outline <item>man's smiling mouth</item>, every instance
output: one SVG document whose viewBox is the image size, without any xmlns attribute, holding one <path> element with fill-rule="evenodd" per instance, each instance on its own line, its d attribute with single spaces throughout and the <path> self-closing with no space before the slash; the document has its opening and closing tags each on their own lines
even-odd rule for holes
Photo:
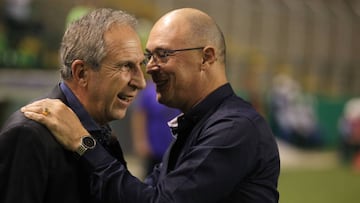
<svg viewBox="0 0 360 203">
<path fill-rule="evenodd" d="M 133 97 L 134 96 L 129 96 L 121 94 L 119 94 L 118 97 L 120 100 L 127 102 L 131 102 Z"/>
<path fill-rule="evenodd" d="M 155 83 L 157 87 L 161 87 L 166 85 L 168 81 L 166 80 L 162 80 L 160 81 L 156 81 Z"/>
</svg>

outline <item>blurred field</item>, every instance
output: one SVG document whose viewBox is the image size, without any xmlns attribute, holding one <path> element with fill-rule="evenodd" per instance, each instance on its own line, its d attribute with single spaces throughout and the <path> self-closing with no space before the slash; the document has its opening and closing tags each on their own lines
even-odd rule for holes
<svg viewBox="0 0 360 203">
<path fill-rule="evenodd" d="M 356 203 L 360 202 L 360 174 L 358 171 L 357 173 L 348 168 L 339 166 L 331 169 L 294 169 L 282 170 L 279 181 L 280 201 L 282 203 Z"/>
<path fill-rule="evenodd" d="M 280 151 L 282 169 L 279 180 L 280 203 L 356 203 L 360 202 L 360 171 L 356 171 L 351 168 L 341 164 L 337 151 L 333 150 L 320 151 L 316 150 L 302 150 L 291 146 L 281 142 L 278 142 Z"/>
</svg>

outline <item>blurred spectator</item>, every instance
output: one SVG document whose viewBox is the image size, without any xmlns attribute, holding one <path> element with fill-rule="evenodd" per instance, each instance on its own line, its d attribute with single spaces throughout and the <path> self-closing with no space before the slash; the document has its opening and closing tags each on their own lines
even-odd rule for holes
<svg viewBox="0 0 360 203">
<path fill-rule="evenodd" d="M 314 106 L 314 98 L 303 93 L 299 84 L 294 79 L 289 76 L 284 74 L 281 74 L 274 77 L 273 84 L 270 95 L 270 113 L 271 121 L 274 133 L 276 136 L 292 144 L 302 147 L 317 147 L 323 145 L 323 139 L 320 130 Z"/>
<path fill-rule="evenodd" d="M 14 48 L 24 35 L 30 28 L 31 12 L 31 0 L 6 0 L 4 10 L 6 27 L 8 28 L 10 44 L 10 46 Z"/>
<path fill-rule="evenodd" d="M 158 103 L 156 99 L 156 88 L 154 83 L 148 79 L 146 88 L 141 91 L 135 102 L 131 118 L 131 122 L 133 141 L 135 153 L 145 162 L 145 175 L 148 175 L 156 164 L 161 162 L 162 157 L 173 138 L 167 123 L 169 121 L 178 115 L 180 111 L 170 108 Z"/>
<path fill-rule="evenodd" d="M 339 121 L 339 129 L 341 136 L 341 151 L 342 157 L 345 162 L 353 161 L 353 165 L 360 161 L 360 98 L 354 98 L 345 103 L 343 114 Z M 360 170 L 360 165 L 359 168 Z"/>
<path fill-rule="evenodd" d="M 42 23 L 34 20 L 32 13 L 32 0 L 6 0 L 4 8 L 4 25 L 7 29 L 4 29 L 2 34 L 6 34 L 7 44 L 6 43 L 7 48 L 2 51 L 1 66 L 21 68 L 26 67 L 40 67 L 42 43 L 41 36 L 43 29 Z"/>
<path fill-rule="evenodd" d="M 7 16 L 15 21 L 20 22 L 25 22 L 30 19 L 29 18 L 31 14 L 31 1 L 33 0 L 6 0 L 5 5 L 6 3 L 5 10 Z"/>
</svg>

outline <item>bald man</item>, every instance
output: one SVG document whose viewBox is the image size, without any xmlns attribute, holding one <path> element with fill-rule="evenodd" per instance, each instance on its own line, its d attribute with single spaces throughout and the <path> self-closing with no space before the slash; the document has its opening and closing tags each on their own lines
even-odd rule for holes
<svg viewBox="0 0 360 203">
<path fill-rule="evenodd" d="M 278 202 L 279 197 L 277 185 L 280 168 L 278 149 L 273 134 L 264 119 L 255 111 L 251 105 L 236 95 L 228 82 L 225 72 L 225 42 L 222 32 L 211 17 L 197 9 L 185 8 L 172 11 L 159 19 L 151 30 L 146 47 L 147 70 L 156 85 L 157 98 L 159 102 L 168 106 L 180 109 L 183 113 L 168 123 L 175 138 L 164 157 L 162 163 L 154 168 L 153 173 L 142 182 L 130 174 L 126 167 L 110 155 L 99 144 L 85 150 L 80 160 L 91 174 L 91 184 L 92 190 L 103 202 L 169 203 L 174 202 L 189 203 L 257 203 Z M 46 124 L 53 131 L 57 138 L 67 149 L 75 151 L 82 145 L 81 138 L 87 133 L 68 109 L 64 108 L 60 102 L 47 100 L 22 109 L 26 116 Z M 55 110 L 46 116 L 41 113 L 41 108 L 51 106 L 50 111 Z"/>
</svg>

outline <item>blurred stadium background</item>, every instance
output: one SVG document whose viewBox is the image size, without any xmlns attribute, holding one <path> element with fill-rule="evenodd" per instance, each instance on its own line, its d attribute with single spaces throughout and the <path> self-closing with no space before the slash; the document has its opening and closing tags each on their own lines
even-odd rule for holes
<svg viewBox="0 0 360 203">
<path fill-rule="evenodd" d="M 83 11 L 90 7 L 108 7 L 122 9 L 134 14 L 140 21 L 139 32 L 144 42 L 153 22 L 169 10 L 182 7 L 192 7 L 199 8 L 215 18 L 225 35 L 227 44 L 227 69 L 230 81 L 238 94 L 251 102 L 270 122 L 279 141 L 282 163 L 282 172 L 279 185 L 281 196 L 280 201 L 285 203 L 310 202 L 359 202 L 360 194 L 357 190 L 360 184 L 360 167 L 353 158 L 356 154 L 352 147 L 344 144 L 350 132 L 342 123 L 345 106 L 349 101 L 360 97 L 360 0 L 168 0 L 4 0 L 0 0 L 0 126 L 11 112 L 52 88 L 59 80 L 57 68 L 59 43 L 65 27 L 72 15 L 81 15 Z M 132 154 L 130 132 L 128 125 L 129 118 L 111 123 L 118 134 L 133 171 L 136 175 L 141 176 L 143 170 L 137 166 L 138 160 Z M 290 135 L 283 127 L 295 124 L 303 124 L 294 128 L 296 133 Z M 354 114 L 360 109 L 359 103 L 348 111 Z M 292 107 L 288 112 L 281 112 L 285 104 Z"/>
</svg>

